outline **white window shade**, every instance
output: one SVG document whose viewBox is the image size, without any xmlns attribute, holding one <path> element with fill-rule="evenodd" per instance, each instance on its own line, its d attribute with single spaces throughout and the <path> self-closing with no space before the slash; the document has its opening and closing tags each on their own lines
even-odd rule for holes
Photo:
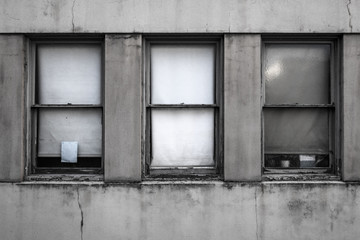
<svg viewBox="0 0 360 240">
<path fill-rule="evenodd" d="M 156 167 L 190 166 L 205 166 L 214 165 L 214 109 L 152 109 L 152 119 L 151 123 L 152 127 L 152 161 L 151 166 Z"/>
<path fill-rule="evenodd" d="M 151 104 L 213 104 L 215 100 L 214 98 L 215 66 L 215 47 L 211 45 L 184 45 L 180 46 L 176 45 L 152 45 L 151 50 Z"/>
<path fill-rule="evenodd" d="M 38 85 L 38 104 L 101 104 L 101 46 L 94 44 L 39 44 L 37 47 L 37 57 L 38 61 L 37 65 Z"/>
<path fill-rule="evenodd" d="M 39 109 L 38 140 L 38 157 L 47 156 L 60 156 L 61 148 L 61 141 L 77 141 L 79 149 L 79 156 L 101 156 L 102 142 L 102 109 L 69 109 L 58 108 L 54 109 Z"/>
</svg>

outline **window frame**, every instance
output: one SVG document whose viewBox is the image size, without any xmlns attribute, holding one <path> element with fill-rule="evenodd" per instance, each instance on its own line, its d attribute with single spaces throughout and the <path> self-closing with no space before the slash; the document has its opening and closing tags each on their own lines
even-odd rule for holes
<svg viewBox="0 0 360 240">
<path fill-rule="evenodd" d="M 310 36 L 306 35 L 296 36 L 265 36 L 262 37 L 261 65 L 262 105 L 262 155 L 262 174 L 265 180 L 286 180 L 303 179 L 306 175 L 310 179 L 322 179 L 326 178 L 338 180 L 340 175 L 341 149 L 341 120 L 340 116 L 341 112 L 341 102 L 340 59 L 340 40 L 339 36 L 326 35 L 322 36 Z M 303 45 L 326 44 L 330 45 L 330 64 L 329 68 L 330 72 L 329 87 L 329 99 L 330 103 L 326 104 L 266 104 L 264 68 L 266 44 L 275 44 L 284 45 L 299 44 Z M 318 108 L 327 109 L 329 126 L 329 167 L 297 168 L 275 168 L 265 167 L 265 138 L 264 134 L 265 130 L 265 126 L 264 113 L 266 109 L 282 109 L 280 108 L 297 109 L 311 109 Z M 311 153 L 303 153 L 306 155 L 311 155 Z M 289 153 L 287 154 L 301 154 L 299 153 Z M 296 176 L 297 173 L 301 175 Z"/>
<path fill-rule="evenodd" d="M 143 39 L 143 44 L 146 48 L 143 52 L 143 66 L 144 70 L 143 85 L 143 138 L 143 144 L 142 179 L 149 179 L 189 178 L 194 179 L 198 178 L 203 179 L 220 179 L 223 175 L 223 121 L 223 97 L 223 40 L 222 36 L 215 35 L 207 36 L 182 36 L 176 35 L 168 36 L 158 35 L 154 36 L 145 36 Z M 151 45 L 157 45 L 184 46 L 188 45 L 192 46 L 197 45 L 212 45 L 215 47 L 214 86 L 214 104 L 150 104 L 151 94 L 151 75 L 150 71 L 151 61 Z M 187 166 L 159 167 L 151 167 L 151 113 L 152 109 L 163 109 L 161 108 L 178 109 L 205 109 L 209 108 L 214 109 L 214 166 L 210 167 L 206 166 L 186 167 Z"/>
<path fill-rule="evenodd" d="M 29 77 L 27 93 L 27 105 L 29 110 L 27 111 L 28 119 L 28 143 L 26 171 L 27 179 L 45 179 L 40 175 L 44 175 L 46 179 L 49 179 L 45 176 L 55 175 L 57 180 L 59 178 L 58 174 L 76 176 L 75 179 L 82 180 L 90 179 L 86 176 L 94 175 L 93 179 L 97 180 L 100 178 L 97 175 L 104 173 L 104 94 L 104 73 L 105 69 L 104 64 L 104 40 L 103 36 L 97 35 L 92 37 L 84 36 L 79 37 L 65 36 L 40 36 L 30 37 L 28 44 L 29 48 Z M 78 44 L 84 45 L 88 44 L 95 45 L 99 45 L 101 50 L 100 61 L 100 104 L 41 104 L 36 102 L 36 96 L 39 92 L 38 88 L 37 69 L 38 62 L 37 47 L 42 44 L 55 45 L 80 45 Z M 37 164 L 37 146 L 38 124 L 38 115 L 40 109 L 101 109 L 101 134 L 102 138 L 101 145 L 100 167 L 39 167 Z M 81 175 L 85 175 L 85 177 L 81 177 Z"/>
</svg>

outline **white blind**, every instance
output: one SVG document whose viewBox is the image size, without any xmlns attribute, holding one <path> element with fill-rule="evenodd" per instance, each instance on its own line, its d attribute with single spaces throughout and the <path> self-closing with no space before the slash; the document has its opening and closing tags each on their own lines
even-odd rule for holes
<svg viewBox="0 0 360 240">
<path fill-rule="evenodd" d="M 101 104 L 101 46 L 94 44 L 40 44 L 37 49 L 38 93 L 38 103 L 41 104 Z"/>
<path fill-rule="evenodd" d="M 163 45 L 159 46 L 155 45 L 151 47 L 151 103 L 154 104 L 214 104 L 215 56 L 215 47 L 210 45 L 188 45 L 184 46 L 170 45 Z"/>
</svg>

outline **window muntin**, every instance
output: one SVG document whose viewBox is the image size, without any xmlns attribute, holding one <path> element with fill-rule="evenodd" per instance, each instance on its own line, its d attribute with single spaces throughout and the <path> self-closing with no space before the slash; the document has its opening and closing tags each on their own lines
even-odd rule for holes
<svg viewBox="0 0 360 240">
<path fill-rule="evenodd" d="M 32 112 L 32 173 L 97 173 L 102 171 L 102 67 L 102 44 L 96 41 L 50 42 L 38 40 L 34 42 L 34 53 L 36 61 L 34 68 L 34 88 Z M 77 163 L 66 163 L 61 161 L 61 144 L 63 142 L 77 142 Z"/>
<path fill-rule="evenodd" d="M 177 176 L 203 174 L 207 175 L 218 174 L 220 163 L 219 156 L 220 114 L 221 101 L 219 95 L 220 90 L 219 71 L 220 64 L 219 59 L 220 54 L 219 39 L 214 40 L 194 40 L 190 39 L 182 40 L 147 39 L 147 56 L 148 64 L 147 71 L 146 114 L 146 138 L 147 142 L 146 147 L 145 172 L 146 176 L 156 176 L 160 175 Z"/>
<path fill-rule="evenodd" d="M 332 69 L 334 65 L 334 41 L 273 41 L 269 40 L 264 42 L 262 75 L 265 97 L 263 110 L 264 158 L 264 165 L 266 172 L 276 172 L 276 169 L 287 170 L 305 169 L 318 171 L 322 169 L 327 172 L 333 168 L 335 160 L 335 150 L 334 150 L 337 102 L 335 77 Z"/>
</svg>

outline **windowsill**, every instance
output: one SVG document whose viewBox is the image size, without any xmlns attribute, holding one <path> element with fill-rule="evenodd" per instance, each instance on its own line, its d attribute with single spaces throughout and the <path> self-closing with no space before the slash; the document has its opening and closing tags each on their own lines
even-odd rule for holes
<svg viewBox="0 0 360 240">
<path fill-rule="evenodd" d="M 70 175 L 60 174 L 48 174 L 44 175 L 38 174 L 27 176 L 25 180 L 22 184 L 41 183 L 50 183 L 48 184 L 57 183 L 82 184 L 94 183 L 99 184 L 129 184 L 150 185 L 154 184 L 159 185 L 198 184 L 204 185 L 211 184 L 237 184 L 235 183 L 244 184 L 249 183 L 253 184 L 256 183 L 260 184 L 266 182 L 290 182 L 294 183 L 301 182 L 320 181 L 333 182 L 339 181 L 342 182 L 340 177 L 338 176 L 327 174 L 267 174 L 263 175 L 261 181 L 248 181 L 232 182 L 225 181 L 219 177 L 191 178 L 179 178 L 181 177 L 173 178 L 169 177 L 163 178 L 156 177 L 152 178 L 146 178 L 141 181 L 137 182 L 114 182 L 104 183 L 104 175 L 87 174 L 89 175 L 81 174 L 74 174 Z"/>
<path fill-rule="evenodd" d="M 294 181 L 292 182 L 301 181 L 341 181 L 341 180 L 340 176 L 333 175 L 329 174 L 264 174 L 262 177 L 262 181 Z"/>
<path fill-rule="evenodd" d="M 101 182 L 105 179 L 104 178 L 102 174 L 34 174 L 26 177 L 25 181 L 35 181 L 48 182 Z"/>
</svg>

